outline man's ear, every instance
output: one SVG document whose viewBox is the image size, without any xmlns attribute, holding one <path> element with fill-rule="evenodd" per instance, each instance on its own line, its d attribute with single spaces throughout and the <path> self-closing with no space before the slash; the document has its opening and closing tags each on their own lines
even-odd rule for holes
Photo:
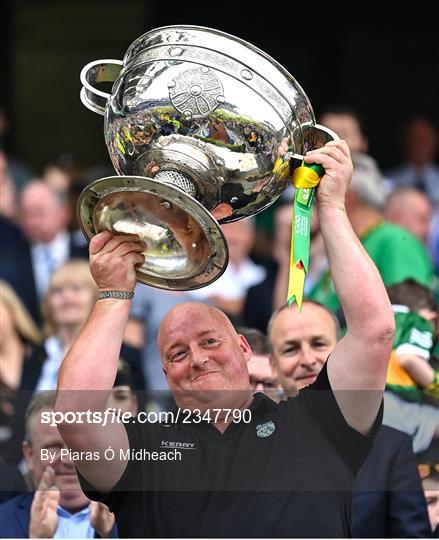
<svg viewBox="0 0 439 540">
<path fill-rule="evenodd" d="M 244 335 L 240 334 L 238 334 L 239 340 L 239 345 L 244 354 L 244 355 L 246 362 L 248 362 L 253 354 L 250 346 L 247 340 Z"/>
<path fill-rule="evenodd" d="M 22 449 L 24 458 L 29 471 L 32 473 L 33 469 L 34 455 L 32 447 L 30 443 L 26 441 L 24 441 L 22 445 Z"/>
</svg>

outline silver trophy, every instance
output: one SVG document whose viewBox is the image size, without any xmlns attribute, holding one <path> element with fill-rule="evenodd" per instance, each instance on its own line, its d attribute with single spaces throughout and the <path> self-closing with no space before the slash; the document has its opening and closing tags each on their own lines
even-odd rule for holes
<svg viewBox="0 0 439 540">
<path fill-rule="evenodd" d="M 312 107 L 302 88 L 282 66 L 258 48 L 240 39 L 216 30 L 193 26 L 169 26 L 150 31 L 138 38 L 129 48 L 123 60 L 98 60 L 86 65 L 81 72 L 81 98 L 84 105 L 104 117 L 104 136 L 113 165 L 118 175 L 93 181 L 83 192 L 78 202 L 78 215 L 84 233 L 88 239 L 102 230 L 138 234 L 146 244 L 144 264 L 136 272 L 139 281 L 156 287 L 173 290 L 188 290 L 200 288 L 216 280 L 225 270 L 228 260 L 228 249 L 219 224 L 249 217 L 269 207 L 291 182 L 289 171 L 299 165 L 304 152 L 323 145 L 335 136 L 316 124 Z M 97 88 L 99 83 L 113 83 L 111 95 Z"/>
</svg>

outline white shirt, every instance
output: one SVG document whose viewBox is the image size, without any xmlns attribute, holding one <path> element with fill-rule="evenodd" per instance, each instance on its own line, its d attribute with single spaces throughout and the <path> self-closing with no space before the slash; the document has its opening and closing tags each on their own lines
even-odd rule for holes
<svg viewBox="0 0 439 540">
<path fill-rule="evenodd" d="M 56 390 L 58 374 L 63 357 L 63 348 L 59 339 L 54 336 L 45 339 L 44 348 L 47 354 L 47 357 L 43 364 L 41 373 L 34 392 Z"/>
<path fill-rule="evenodd" d="M 205 299 L 214 296 L 219 296 L 226 300 L 232 301 L 241 299 L 245 296 L 249 288 L 260 283 L 265 279 L 266 273 L 265 269 L 261 266 L 255 264 L 251 259 L 247 258 L 241 264 L 238 268 L 230 262 L 225 272 L 220 278 L 210 285 L 201 289 L 191 291 L 191 296 L 200 299 Z"/>
<path fill-rule="evenodd" d="M 32 245 L 31 250 L 32 267 L 38 296 L 43 297 L 47 292 L 51 275 L 53 271 L 63 264 L 69 259 L 70 253 L 70 237 L 68 232 L 63 231 L 56 236 L 53 241 L 47 244 L 39 243 Z"/>
</svg>

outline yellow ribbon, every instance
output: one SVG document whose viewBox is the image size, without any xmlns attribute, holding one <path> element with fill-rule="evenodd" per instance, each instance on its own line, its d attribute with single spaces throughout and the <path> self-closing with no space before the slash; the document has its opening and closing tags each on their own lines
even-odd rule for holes
<svg viewBox="0 0 439 540">
<path fill-rule="evenodd" d="M 316 187 L 320 181 L 319 175 L 312 169 L 303 165 L 301 165 L 294 170 L 292 178 L 293 183 L 296 189 L 299 189 Z"/>
<path fill-rule="evenodd" d="M 290 256 L 290 267 L 288 289 L 287 298 L 290 306 L 294 301 L 296 301 L 300 311 L 302 310 L 303 295 L 306 271 L 301 260 L 295 260 L 294 253 L 294 209 L 293 207 L 291 243 Z M 302 164 L 294 170 L 292 177 L 292 181 L 296 189 L 302 189 L 315 188 L 320 181 L 319 175 L 312 169 Z"/>
</svg>

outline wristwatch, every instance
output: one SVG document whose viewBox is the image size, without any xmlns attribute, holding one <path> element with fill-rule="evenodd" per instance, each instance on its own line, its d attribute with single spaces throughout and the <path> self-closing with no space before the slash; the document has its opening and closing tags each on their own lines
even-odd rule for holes
<svg viewBox="0 0 439 540">
<path fill-rule="evenodd" d="M 134 292 L 121 291 L 117 291 L 115 290 L 113 291 L 99 291 L 98 294 L 98 300 L 106 299 L 110 298 L 115 299 L 122 299 L 120 300 L 128 299 L 132 299 L 134 295 Z"/>
</svg>

